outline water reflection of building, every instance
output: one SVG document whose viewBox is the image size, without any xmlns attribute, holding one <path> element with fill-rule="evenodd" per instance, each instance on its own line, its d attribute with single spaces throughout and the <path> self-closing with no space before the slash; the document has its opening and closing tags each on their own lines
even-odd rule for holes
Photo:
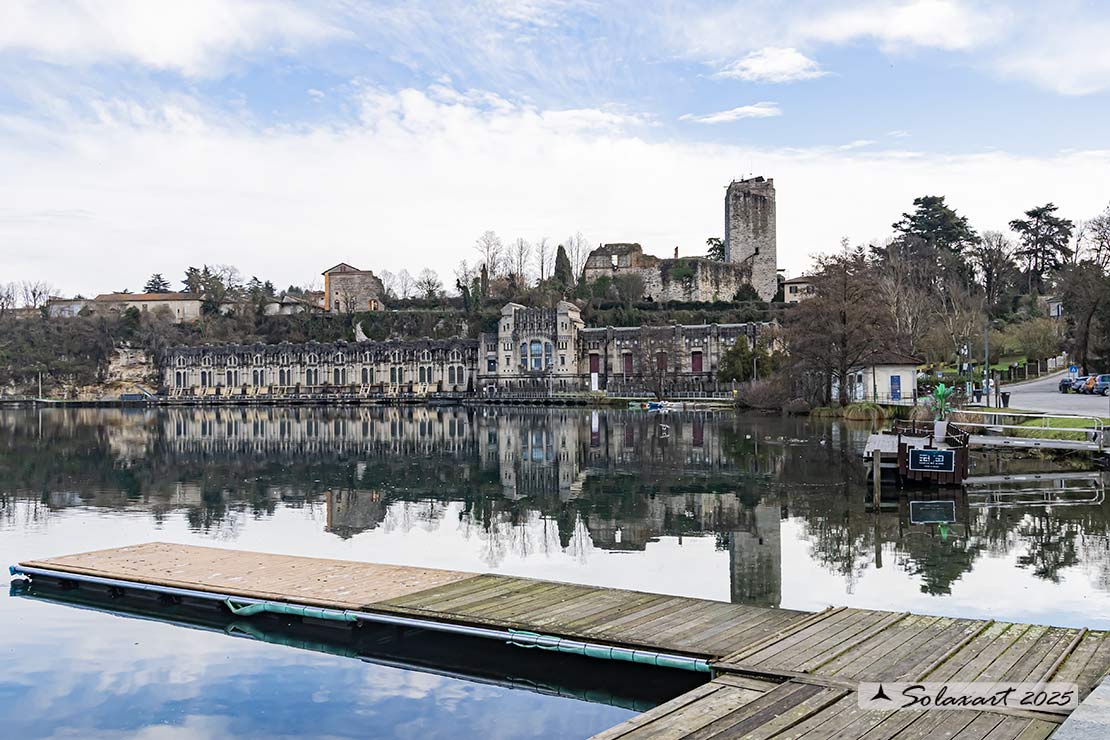
<svg viewBox="0 0 1110 740">
<path fill-rule="evenodd" d="M 743 523 L 729 534 L 730 592 L 732 602 L 776 606 L 781 603 L 782 589 L 781 520 L 781 509 L 778 504 L 762 502 L 743 512 Z"/>
<path fill-rule="evenodd" d="M 356 534 L 376 528 L 384 521 L 388 510 L 388 502 L 378 490 L 359 490 L 347 489 L 326 491 L 326 503 L 327 509 L 326 530 L 339 536 L 344 539 L 348 539 Z"/>
</svg>

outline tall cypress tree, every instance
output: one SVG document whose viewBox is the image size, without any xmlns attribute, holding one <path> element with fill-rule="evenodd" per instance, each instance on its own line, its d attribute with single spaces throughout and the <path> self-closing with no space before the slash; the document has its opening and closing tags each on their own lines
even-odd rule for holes
<svg viewBox="0 0 1110 740">
<path fill-rule="evenodd" d="M 574 284 L 574 280 L 573 271 L 565 249 L 563 245 L 559 245 L 557 251 L 554 269 L 554 278 L 567 289 L 571 288 Z"/>
</svg>

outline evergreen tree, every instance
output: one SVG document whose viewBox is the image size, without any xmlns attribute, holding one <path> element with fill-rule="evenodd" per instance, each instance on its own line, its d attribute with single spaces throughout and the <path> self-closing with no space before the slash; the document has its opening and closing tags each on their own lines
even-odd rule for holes
<svg viewBox="0 0 1110 740">
<path fill-rule="evenodd" d="M 159 273 L 155 273 L 149 278 L 144 287 L 144 292 L 149 293 L 164 293 L 170 291 L 170 283 Z"/>
<path fill-rule="evenodd" d="M 1071 256 L 1072 252 L 1069 243 L 1075 224 L 1070 220 L 1056 216 L 1057 206 L 1050 202 L 1042 206 L 1036 207 L 1025 212 L 1026 219 L 1015 219 L 1009 223 L 1010 228 L 1018 234 L 1020 245 L 1016 252 L 1017 256 L 1025 261 L 1029 280 L 1029 289 L 1043 292 L 1044 279 L 1047 273 L 1059 270 Z"/>
<path fill-rule="evenodd" d="M 559 245 L 557 251 L 554 270 L 554 279 L 565 288 L 571 288 L 574 284 L 574 280 L 573 271 L 566 251 L 563 245 Z"/>
<path fill-rule="evenodd" d="M 891 226 L 896 230 L 895 247 L 900 256 L 910 261 L 934 266 L 939 271 L 942 282 L 941 287 L 955 283 L 965 285 L 970 277 L 971 270 L 966 255 L 968 248 L 978 243 L 979 237 L 966 218 L 947 205 L 943 196 L 922 196 L 914 199 L 915 211 L 903 214 L 901 219 Z M 927 274 L 929 280 L 935 283 L 936 276 Z"/>
</svg>

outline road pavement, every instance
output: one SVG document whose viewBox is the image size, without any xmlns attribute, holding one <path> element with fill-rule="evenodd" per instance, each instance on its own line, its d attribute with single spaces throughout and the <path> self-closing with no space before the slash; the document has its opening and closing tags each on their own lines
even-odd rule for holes
<svg viewBox="0 0 1110 740">
<path fill-rule="evenodd" d="M 1086 415 L 1106 417 L 1110 416 L 1110 398 L 1102 396 L 1060 393 L 1058 389 L 1059 382 L 1063 374 L 1056 374 L 1033 381 L 1014 385 L 1003 386 L 1001 390 L 1011 392 L 1010 408 L 1028 410 L 1048 413 Z"/>
</svg>

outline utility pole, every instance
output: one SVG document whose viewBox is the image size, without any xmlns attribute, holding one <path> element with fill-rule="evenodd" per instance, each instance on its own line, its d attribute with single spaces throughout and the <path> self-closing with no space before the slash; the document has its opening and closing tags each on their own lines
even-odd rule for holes
<svg viewBox="0 0 1110 740">
<path fill-rule="evenodd" d="M 988 314 L 984 332 L 984 396 L 986 405 L 990 406 L 990 386 L 991 364 L 989 360 L 989 340 L 990 320 Z"/>
</svg>

